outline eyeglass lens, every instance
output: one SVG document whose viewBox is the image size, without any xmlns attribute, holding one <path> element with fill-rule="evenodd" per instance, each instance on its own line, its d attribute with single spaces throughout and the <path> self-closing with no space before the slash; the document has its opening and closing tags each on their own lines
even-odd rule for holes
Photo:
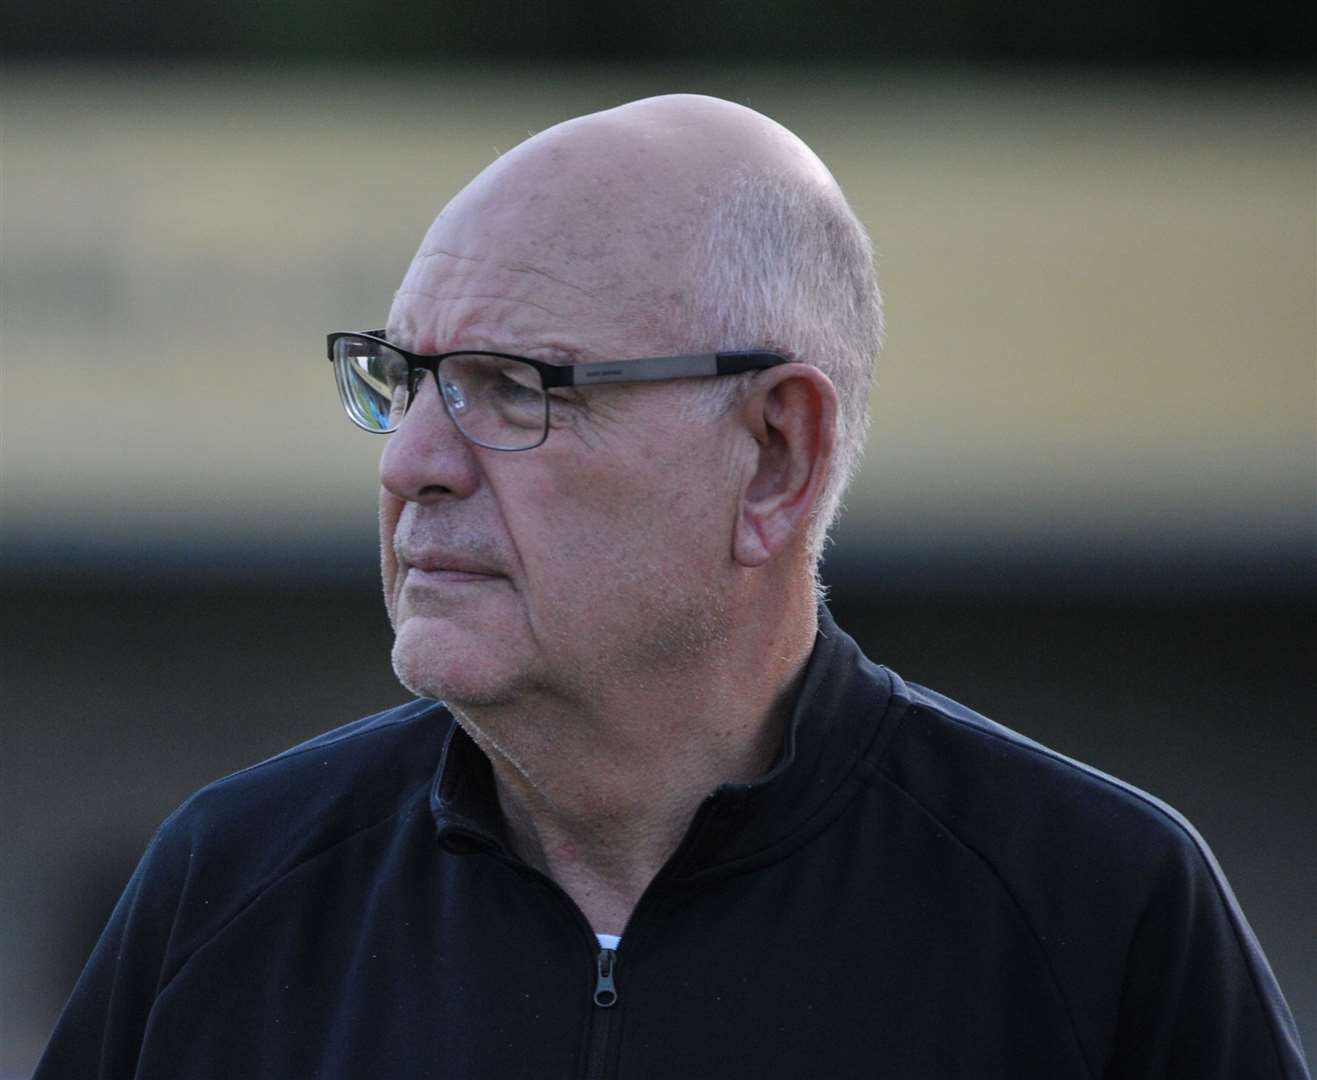
<svg viewBox="0 0 1317 1080">
<path fill-rule="evenodd" d="M 516 359 L 479 354 L 453 354 L 445 357 L 438 365 L 439 388 L 449 415 L 468 440 L 488 448 L 508 450 L 527 449 L 542 443 L 547 430 L 548 401 L 537 369 Z M 407 359 L 389 346 L 369 339 L 346 336 L 335 341 L 334 358 L 340 396 L 351 420 L 368 431 L 389 432 L 399 427 L 413 393 L 419 393 L 424 370 L 410 371 Z"/>
</svg>

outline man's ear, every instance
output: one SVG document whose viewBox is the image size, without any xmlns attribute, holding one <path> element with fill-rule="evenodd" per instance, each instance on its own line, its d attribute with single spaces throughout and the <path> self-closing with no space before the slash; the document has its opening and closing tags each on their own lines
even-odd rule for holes
<svg viewBox="0 0 1317 1080">
<path fill-rule="evenodd" d="M 756 444 L 757 453 L 741 499 L 733 540 L 733 556 L 740 565 L 754 567 L 763 565 L 785 550 L 796 536 L 802 535 L 822 494 L 834 451 L 838 405 L 836 391 L 830 379 L 820 369 L 801 363 L 792 363 L 764 370 L 755 377 L 740 414 Z"/>
</svg>

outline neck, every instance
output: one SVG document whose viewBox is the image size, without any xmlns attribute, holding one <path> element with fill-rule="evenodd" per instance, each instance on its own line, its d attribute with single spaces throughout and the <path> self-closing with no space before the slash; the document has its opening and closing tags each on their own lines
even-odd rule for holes
<svg viewBox="0 0 1317 1080">
<path fill-rule="evenodd" d="M 655 671 L 592 688 L 588 701 L 546 695 L 504 706 L 455 709 L 469 733 L 491 760 L 500 802 L 516 854 L 555 880 L 576 902 L 596 932 L 620 934 L 645 888 L 679 845 L 700 802 L 722 783 L 746 783 L 765 773 L 778 753 L 798 681 L 813 644 L 816 620 L 812 599 L 801 618 L 751 621 L 711 655 L 675 671 Z"/>
</svg>

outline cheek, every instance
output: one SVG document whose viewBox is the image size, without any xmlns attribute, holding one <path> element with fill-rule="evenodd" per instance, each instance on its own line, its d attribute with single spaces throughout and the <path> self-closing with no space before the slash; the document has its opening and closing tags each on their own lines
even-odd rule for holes
<svg viewBox="0 0 1317 1080">
<path fill-rule="evenodd" d="M 405 505 L 404 501 L 391 493 L 387 489 L 381 488 L 379 503 L 379 518 L 381 571 L 386 607 L 392 621 L 395 613 L 395 589 L 397 577 L 397 564 L 394 548 L 394 536 Z"/>
<path fill-rule="evenodd" d="M 617 535 L 643 514 L 642 506 L 654 493 L 644 491 L 622 474 L 624 468 L 583 468 L 578 461 L 575 466 L 553 470 L 542 483 L 527 491 L 508 510 L 516 514 L 536 560 L 551 563 L 573 563 L 588 554 L 592 557 L 613 547 Z"/>
<path fill-rule="evenodd" d="M 539 486 L 516 506 L 525 570 L 548 594 L 587 597 L 632 581 L 657 575 L 669 579 L 713 570 L 721 552 L 730 556 L 730 535 L 724 507 L 717 499 L 712 485 L 692 479 L 692 463 L 650 460 L 608 464 L 598 469 L 560 470 L 550 483 Z"/>
</svg>

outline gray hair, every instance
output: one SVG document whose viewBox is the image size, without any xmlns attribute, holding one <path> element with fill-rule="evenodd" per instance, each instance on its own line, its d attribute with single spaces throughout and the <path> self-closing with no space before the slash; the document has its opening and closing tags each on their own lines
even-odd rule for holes
<svg viewBox="0 0 1317 1080">
<path fill-rule="evenodd" d="M 703 241 L 696 244 L 697 258 L 692 283 L 695 333 L 710 335 L 703 348 L 736 349 L 767 348 L 824 371 L 837 389 L 839 409 L 835 455 L 823 491 L 808 524 L 807 544 L 817 588 L 819 563 L 831 529 L 842 513 L 844 493 L 861 465 L 868 425 L 868 399 L 874 366 L 884 338 L 884 317 L 871 243 L 865 229 L 837 187 L 796 176 L 741 175 L 724 187 L 711 212 Z M 748 378 L 710 380 L 704 401 L 718 410 L 729 408 L 748 387 Z"/>
</svg>

